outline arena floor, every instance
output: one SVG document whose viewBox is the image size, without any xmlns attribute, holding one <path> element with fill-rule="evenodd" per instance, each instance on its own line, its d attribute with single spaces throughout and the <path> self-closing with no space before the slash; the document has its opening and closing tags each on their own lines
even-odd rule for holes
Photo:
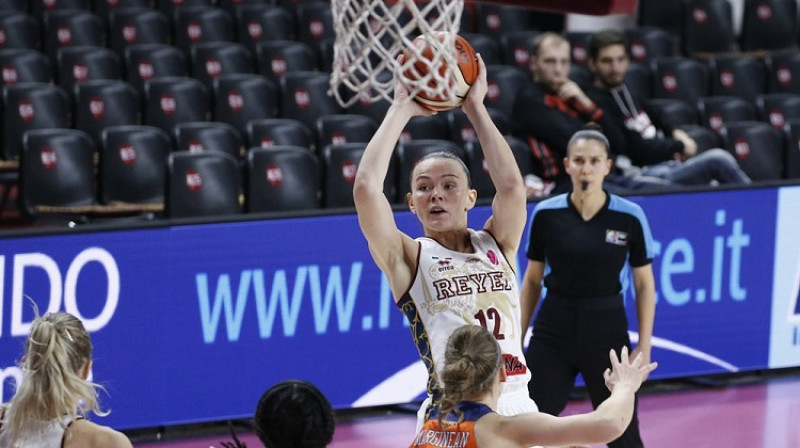
<svg viewBox="0 0 800 448">
<path fill-rule="evenodd" d="M 697 379 L 681 381 L 659 382 L 643 390 L 640 395 L 640 425 L 645 445 L 649 448 L 800 448 L 800 371 L 769 372 L 767 377 L 757 374 L 721 379 Z M 412 440 L 415 421 L 411 411 L 383 410 L 364 413 L 349 412 L 338 416 L 339 421 L 331 448 L 395 448 L 408 446 Z M 155 430 L 130 434 L 136 448 L 221 448 L 221 442 L 232 440 L 226 426 L 222 424 L 193 431 L 166 428 L 161 434 L 161 440 L 157 442 Z M 258 448 L 262 446 L 254 434 L 239 421 L 236 431 L 242 441 L 246 442 L 249 448 Z M 564 413 L 579 413 L 591 410 L 586 398 L 575 396 Z"/>
</svg>

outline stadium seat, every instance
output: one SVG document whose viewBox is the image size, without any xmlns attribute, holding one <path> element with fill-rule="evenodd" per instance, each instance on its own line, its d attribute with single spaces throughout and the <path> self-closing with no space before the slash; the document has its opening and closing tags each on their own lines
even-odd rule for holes
<svg viewBox="0 0 800 448">
<path fill-rule="evenodd" d="M 213 6 L 213 0 L 155 0 L 155 7 L 166 15 L 174 24 L 176 20 L 177 12 L 182 9 L 186 8 L 201 7 L 209 7 Z"/>
<path fill-rule="evenodd" d="M 47 12 L 44 17 L 44 46 L 45 54 L 55 63 L 59 49 L 70 47 L 103 47 L 105 43 L 105 25 L 99 17 L 90 11 L 86 10 L 79 10 L 66 9 Z"/>
<path fill-rule="evenodd" d="M 248 150 L 246 166 L 246 210 L 250 213 L 317 209 L 319 205 L 320 173 L 319 159 L 306 148 L 295 146 L 278 146 L 267 149 L 255 147 Z"/>
<path fill-rule="evenodd" d="M 92 0 L 28 0 L 28 9 L 33 16 L 38 20 L 41 20 L 49 13 L 57 11 L 70 10 L 92 11 Z"/>
<path fill-rule="evenodd" d="M 40 49 L 41 45 L 40 28 L 40 22 L 32 16 L 20 11 L 6 10 L 8 11 L 0 11 L 0 37 L 0 49 Z"/>
<path fill-rule="evenodd" d="M 321 153 L 323 164 L 323 183 L 322 193 L 323 207 L 329 208 L 354 207 L 353 186 L 358 165 L 367 143 L 347 143 L 340 145 L 330 145 L 322 149 Z"/>
<path fill-rule="evenodd" d="M 784 132 L 786 139 L 786 148 L 784 168 L 784 176 L 788 179 L 800 179 L 800 119 L 787 120 L 784 128 Z"/>
<path fill-rule="evenodd" d="M 162 44 L 137 44 L 125 48 L 125 77 L 140 93 L 144 93 L 144 88 L 147 81 L 161 77 L 180 77 L 187 76 L 189 72 L 188 56 L 174 46 Z"/>
<path fill-rule="evenodd" d="M 540 33 L 538 30 L 528 30 L 508 31 L 501 34 L 500 39 L 500 43 L 502 47 L 503 59 L 504 64 L 518 67 L 527 70 L 529 69 L 530 52 L 533 46 L 533 42 Z"/>
<path fill-rule="evenodd" d="M 248 121 L 278 117 L 279 104 L 279 88 L 271 81 L 263 76 L 255 74 L 231 74 L 220 76 L 214 84 L 213 120 L 223 122 L 231 125 L 242 134 L 246 133 Z"/>
<path fill-rule="evenodd" d="M 699 125 L 682 125 L 678 127 L 684 131 L 697 143 L 697 152 L 701 153 L 710 149 L 718 148 L 722 147 L 721 138 L 717 133 L 705 126 Z"/>
<path fill-rule="evenodd" d="M 132 45 L 143 44 L 168 44 L 171 40 L 171 23 L 169 18 L 161 11 L 144 7 L 116 9 L 109 15 L 109 46 L 120 58 L 124 57 L 126 48 Z"/>
<path fill-rule="evenodd" d="M 134 87 L 125 81 L 117 80 L 91 80 L 79 84 L 75 90 L 74 127 L 83 131 L 92 137 L 97 145 L 101 145 L 101 133 L 103 129 L 110 126 L 129 125 L 140 125 L 141 113 L 141 97 Z"/>
<path fill-rule="evenodd" d="M 651 71 L 653 78 L 653 98 L 668 98 L 681 99 L 690 104 L 695 104 L 700 97 L 708 96 L 710 75 L 708 66 L 700 61 L 685 57 L 670 57 L 666 58 L 658 58 L 651 63 Z"/>
<path fill-rule="evenodd" d="M 349 143 L 368 143 L 377 130 L 378 125 L 375 121 L 368 117 L 360 115 L 343 114 L 321 116 L 317 121 L 316 126 L 317 141 L 318 147 L 323 148 L 329 145 L 335 145 Z"/>
<path fill-rule="evenodd" d="M 514 103 L 520 92 L 530 84 L 530 73 L 525 69 L 515 67 L 506 65 L 487 65 L 487 75 L 488 91 L 483 103 L 488 107 L 503 113 L 506 117 L 510 117 L 513 112 Z"/>
<path fill-rule="evenodd" d="M 314 50 L 320 66 L 325 66 L 322 62 L 322 47 L 327 42 L 333 42 L 335 39 L 335 33 L 333 23 L 333 15 L 331 7 L 329 3 L 321 2 L 302 2 L 297 4 L 296 8 L 297 14 L 298 40 L 305 43 Z"/>
<path fill-rule="evenodd" d="M 94 188 L 95 182 L 95 161 L 96 150 L 91 138 L 82 131 L 71 129 L 36 129 L 26 133 L 20 157 L 19 190 L 18 202 L 20 211 L 26 217 L 37 218 L 60 214 L 79 216 L 88 214 L 92 206 L 97 205 Z"/>
<path fill-rule="evenodd" d="M 5 11 L 26 11 L 28 7 L 27 1 L 23 0 L 0 0 L 0 10 Z"/>
<path fill-rule="evenodd" d="M 227 12 L 233 17 L 236 17 L 240 8 L 244 6 L 261 5 L 272 5 L 273 1 L 271 0 L 216 0 L 214 3 L 216 7 L 223 9 Z"/>
<path fill-rule="evenodd" d="M 398 202 L 403 202 L 405 198 L 406 193 L 411 192 L 411 174 L 415 165 L 420 159 L 426 155 L 434 152 L 445 151 L 458 155 L 465 163 L 469 167 L 469 160 L 465 150 L 462 146 L 452 141 L 446 140 L 412 140 L 401 144 L 396 149 L 398 169 L 397 182 L 397 198 Z"/>
<path fill-rule="evenodd" d="M 256 47 L 257 71 L 278 84 L 287 72 L 301 71 L 313 71 L 319 69 L 318 60 L 312 48 L 303 42 L 276 40 L 275 41 L 259 42 Z"/>
<path fill-rule="evenodd" d="M 486 65 L 499 65 L 503 63 L 502 52 L 502 48 L 498 39 L 490 35 L 478 33 L 461 33 L 461 36 L 468 41 L 475 51 L 476 53 L 480 53 Z"/>
<path fill-rule="evenodd" d="M 0 87 L 27 82 L 37 82 L 50 83 L 53 79 L 53 75 L 51 65 L 49 59 L 43 54 L 37 51 L 28 49 L 15 48 L 13 49 L 0 49 L 0 70 L 2 70 L 2 77 L 0 77 Z"/>
<path fill-rule="evenodd" d="M 798 33 L 797 4 L 795 0 L 745 0 L 744 4 L 740 40 L 740 46 L 743 51 L 766 50 L 773 50 L 791 48 L 798 48 Z"/>
<path fill-rule="evenodd" d="M 382 122 L 391 104 L 392 103 L 384 98 L 379 98 L 378 100 L 373 102 L 367 101 L 357 101 L 350 106 L 345 108 L 345 112 L 349 114 L 362 115 L 370 118 L 374 121 L 378 123 Z"/>
<path fill-rule="evenodd" d="M 655 27 L 663 29 L 669 32 L 674 36 L 678 37 L 682 36 L 686 6 L 684 1 L 644 0 L 639 0 L 638 7 L 638 15 L 637 22 L 640 27 Z"/>
<path fill-rule="evenodd" d="M 681 99 L 659 98 L 647 100 L 643 105 L 646 112 L 650 117 L 653 124 L 660 129 L 671 129 L 677 126 L 698 124 L 698 116 L 696 108 Z"/>
<path fill-rule="evenodd" d="M 764 60 L 767 72 L 767 91 L 770 93 L 795 93 L 800 92 L 800 50 L 793 49 L 791 50 L 781 50 L 768 53 L 764 56 Z"/>
<path fill-rule="evenodd" d="M 755 102 L 759 120 L 770 123 L 775 128 L 779 130 L 783 129 L 786 122 L 791 120 L 800 119 L 800 94 L 776 93 L 774 94 L 766 94 L 757 96 Z"/>
<path fill-rule="evenodd" d="M 214 81 L 227 74 L 253 74 L 255 65 L 253 56 L 244 45 L 232 42 L 203 42 L 192 45 L 190 56 L 191 75 L 202 82 L 211 89 Z"/>
<path fill-rule="evenodd" d="M 242 136 L 238 130 L 229 124 L 221 122 L 201 122 L 178 123 L 175 127 L 173 133 L 176 151 L 202 152 L 207 151 L 226 153 L 238 160 L 242 160 L 243 152 Z"/>
<path fill-rule="evenodd" d="M 479 198 L 491 198 L 495 195 L 496 190 L 485 163 L 485 158 L 479 142 L 472 142 L 463 146 L 468 158 L 467 166 L 469 167 L 472 188 L 477 190 Z M 507 135 L 506 140 L 513 153 L 521 174 L 523 177 L 529 174 L 533 174 L 534 169 L 533 165 L 534 163 L 532 154 L 527 144 L 523 140 Z"/>
<path fill-rule="evenodd" d="M 203 42 L 217 42 L 221 41 L 234 42 L 236 37 L 234 19 L 229 13 L 222 9 L 211 6 L 182 6 L 175 11 L 174 34 L 174 44 L 189 57 L 191 53 L 191 46 Z"/>
<path fill-rule="evenodd" d="M 279 40 L 284 41 L 295 41 L 297 37 L 295 18 L 286 8 L 270 4 L 253 3 L 240 5 L 235 16 L 237 27 L 238 41 L 245 45 L 256 55 L 256 48 L 259 43 Z"/>
<path fill-rule="evenodd" d="M 570 70 L 568 76 L 569 79 L 577 83 L 581 88 L 586 89 L 591 87 L 593 83 L 593 75 L 589 68 L 585 65 L 570 64 Z"/>
<path fill-rule="evenodd" d="M 636 62 L 647 64 L 655 58 L 677 56 L 677 43 L 675 37 L 667 31 L 660 28 L 652 27 L 637 27 L 624 29 L 624 34 L 627 41 L 628 52 L 631 62 Z"/>
<path fill-rule="evenodd" d="M 624 83 L 635 96 L 642 99 L 650 99 L 652 96 L 652 89 L 653 81 L 649 66 L 643 63 L 631 62 L 629 65 L 625 76 Z"/>
<path fill-rule="evenodd" d="M 164 176 L 168 156 L 172 149 L 172 143 L 168 134 L 159 128 L 140 125 L 107 126 L 101 133 L 101 140 L 98 175 L 99 177 L 98 186 L 100 202 L 107 205 L 122 203 L 142 206 L 139 211 L 162 211 L 164 206 L 165 183 Z"/>
<path fill-rule="evenodd" d="M 718 133 L 723 125 L 728 122 L 745 121 L 750 121 L 757 120 L 756 110 L 752 103 L 739 97 L 727 96 L 713 96 L 709 97 L 703 97 L 698 100 L 697 106 L 700 119 L 700 124 Z"/>
<path fill-rule="evenodd" d="M 448 120 L 444 113 L 430 116 L 417 116 L 412 118 L 406 125 L 400 136 L 399 142 L 403 143 L 415 140 L 448 140 L 450 137 L 450 129 Z"/>
<path fill-rule="evenodd" d="M 32 82 L 30 83 L 21 83 L 5 87 L 3 94 L 2 145 L 0 152 L 4 160 L 12 160 L 17 158 L 21 150 L 23 136 L 26 132 L 34 129 L 51 128 L 69 128 L 70 101 L 66 92 L 59 86 L 44 83 Z"/>
<path fill-rule="evenodd" d="M 81 83 L 92 80 L 122 80 L 122 66 L 119 58 L 112 50 L 102 47 L 90 47 L 76 46 L 58 49 L 57 58 L 57 84 L 63 88 L 73 98 L 75 94 L 75 87 Z"/>
<path fill-rule="evenodd" d="M 296 72 L 290 72 L 285 75 L 282 85 L 281 100 L 281 117 L 297 119 L 305 123 L 308 127 L 313 129 L 316 124 L 316 120 L 321 116 L 343 113 L 342 109 L 335 99 L 327 95 L 330 86 L 328 74 L 310 71 L 300 71 Z"/>
<path fill-rule="evenodd" d="M 685 56 L 700 56 L 709 54 L 729 52 L 739 50 L 736 42 L 733 18 L 732 6 L 728 0 L 688 0 L 684 15 L 685 20 L 682 39 Z"/>
<path fill-rule="evenodd" d="M 499 42 L 502 34 L 512 31 L 522 31 L 532 29 L 531 24 L 531 18 L 532 10 L 516 6 L 486 3 L 475 3 L 476 32 L 489 36 Z"/>
<path fill-rule="evenodd" d="M 563 34 L 570 44 L 571 52 L 571 64 L 577 66 L 587 66 L 589 57 L 589 43 L 593 33 L 586 31 L 565 31 Z"/>
<path fill-rule="evenodd" d="M 780 180 L 783 175 L 783 165 L 785 157 L 783 136 L 768 123 L 756 121 L 728 122 L 721 128 L 720 133 L 725 149 L 731 153 L 737 160 L 740 166 L 753 181 L 761 181 Z"/>
<path fill-rule="evenodd" d="M 93 10 L 103 22 L 110 26 L 111 26 L 111 15 L 118 12 L 129 9 L 135 10 L 150 9 L 151 4 L 149 0 L 93 0 Z"/>
<path fill-rule="evenodd" d="M 709 59 L 709 64 L 711 72 L 711 95 L 728 95 L 740 97 L 752 102 L 756 96 L 766 92 L 767 78 L 766 68 L 762 60 L 753 56 L 746 56 L 735 55 L 731 56 L 716 56 Z"/>
<path fill-rule="evenodd" d="M 198 80 L 192 78 L 170 77 L 159 77 L 146 83 L 143 110 L 143 124 L 159 127 L 170 134 L 176 124 L 194 121 L 206 121 L 209 117 L 210 105 L 210 95 L 207 88 Z"/>
<path fill-rule="evenodd" d="M 464 145 L 465 143 L 477 140 L 477 135 L 472 124 L 462 110 L 458 108 L 446 112 L 448 122 L 450 139 L 455 143 L 459 145 Z M 488 109 L 490 116 L 497 127 L 503 135 L 510 134 L 511 125 L 506 115 L 501 112 L 494 109 Z"/>
<path fill-rule="evenodd" d="M 208 151 L 195 153 L 182 151 L 169 154 L 167 162 L 167 185 L 165 199 L 165 215 L 170 218 L 204 217 L 237 214 L 241 213 L 240 196 L 242 192 L 242 175 L 240 166 L 236 159 L 225 153 Z"/>
<path fill-rule="evenodd" d="M 248 122 L 246 134 L 249 147 L 256 147 L 269 148 L 277 146 L 300 146 L 312 151 L 316 148 L 314 131 L 301 121 L 293 119 L 283 118 L 252 120 Z"/>
</svg>

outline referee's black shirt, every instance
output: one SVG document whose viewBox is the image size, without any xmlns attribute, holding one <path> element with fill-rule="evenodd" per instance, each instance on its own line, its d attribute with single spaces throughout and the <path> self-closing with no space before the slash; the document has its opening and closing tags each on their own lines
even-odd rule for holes
<svg viewBox="0 0 800 448">
<path fill-rule="evenodd" d="M 652 237 L 647 220 L 641 208 L 635 203 L 608 193 L 604 206 L 589 221 L 584 221 L 567 193 L 540 202 L 534 209 L 531 219 L 527 255 L 529 259 L 545 262 L 547 267 L 544 282 L 549 294 L 567 298 L 586 298 L 611 296 L 622 293 L 622 275 L 627 275 L 626 260 L 633 268 L 650 264 L 654 256 Z"/>
</svg>

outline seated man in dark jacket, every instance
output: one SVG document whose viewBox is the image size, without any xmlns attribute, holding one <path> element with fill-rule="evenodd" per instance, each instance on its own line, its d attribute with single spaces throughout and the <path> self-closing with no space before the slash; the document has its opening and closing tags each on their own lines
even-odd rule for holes
<svg viewBox="0 0 800 448">
<path fill-rule="evenodd" d="M 626 43 L 622 34 L 613 30 L 604 30 L 593 35 L 589 47 L 589 66 L 594 76 L 594 87 L 587 93 L 604 111 L 609 122 L 614 124 L 610 127 L 603 127 L 612 142 L 614 151 L 627 157 L 634 166 L 641 168 L 642 175 L 660 178 L 679 185 L 707 185 L 711 183 L 728 184 L 746 184 L 751 182 L 749 178 L 741 169 L 733 156 L 725 150 L 717 148 L 708 150 L 698 154 L 696 142 L 684 131 L 676 128 L 664 135 L 664 131 L 656 128 L 643 108 L 641 100 L 633 95 L 623 82 L 629 65 Z"/>
<path fill-rule="evenodd" d="M 528 142 L 538 166 L 537 174 L 551 186 L 553 195 L 570 189 L 571 182 L 564 169 L 567 143 L 574 134 L 590 122 L 598 124 L 603 131 L 616 126 L 615 121 L 610 121 L 602 109 L 597 106 L 577 83 L 569 78 L 570 68 L 570 44 L 562 35 L 546 31 L 536 38 L 530 52 L 530 68 L 534 82 L 521 93 L 515 102 L 512 119 L 516 135 Z M 670 182 L 657 180 L 637 181 L 612 174 L 608 176 L 604 187 L 617 193 L 622 193 L 629 189 L 637 189 L 647 186 L 668 184 Z M 614 152 L 618 140 L 607 134 Z"/>
</svg>

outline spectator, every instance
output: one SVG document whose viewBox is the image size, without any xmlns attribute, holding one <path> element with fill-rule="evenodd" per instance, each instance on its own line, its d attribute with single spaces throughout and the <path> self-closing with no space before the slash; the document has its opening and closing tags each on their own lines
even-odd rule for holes
<svg viewBox="0 0 800 448">
<path fill-rule="evenodd" d="M 589 65 L 594 77 L 594 87 L 588 91 L 590 97 L 601 107 L 613 124 L 602 128 L 610 140 L 613 152 L 626 156 L 632 165 L 629 174 L 659 178 L 678 185 L 707 185 L 711 183 L 728 184 L 747 184 L 751 181 L 738 165 L 734 157 L 725 150 L 717 148 L 698 153 L 697 143 L 684 131 L 678 128 L 658 130 L 642 107 L 642 100 L 634 96 L 623 82 L 630 63 L 624 36 L 615 30 L 604 30 L 592 35 L 589 46 Z M 617 158 L 617 167 L 622 165 Z"/>
<path fill-rule="evenodd" d="M 608 118 L 602 109 L 593 102 L 579 84 L 569 78 L 570 68 L 570 42 L 561 35 L 551 32 L 544 32 L 535 39 L 530 52 L 530 66 L 533 82 L 530 87 L 521 93 L 514 106 L 515 133 L 527 141 L 538 164 L 538 174 L 546 182 L 545 193 L 562 193 L 569 190 L 571 183 L 563 164 L 567 151 L 567 141 L 588 122 L 597 123 L 602 129 L 615 127 L 615 123 Z M 665 185 L 664 181 L 641 178 L 636 179 L 623 177 L 611 172 L 605 181 L 604 188 L 620 193 L 630 189 L 637 189 Z M 612 141 L 612 149 L 617 143 Z"/>
</svg>

